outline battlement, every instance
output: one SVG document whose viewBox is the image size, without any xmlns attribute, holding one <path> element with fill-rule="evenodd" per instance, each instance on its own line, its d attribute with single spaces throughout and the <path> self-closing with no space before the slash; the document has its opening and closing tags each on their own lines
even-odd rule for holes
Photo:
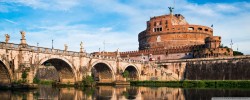
<svg viewBox="0 0 250 100">
<path fill-rule="evenodd" d="M 211 36 L 213 37 L 208 37 L 205 39 L 205 43 L 212 42 L 218 42 L 216 41 L 221 42 L 221 37 L 219 36 Z"/>
<path fill-rule="evenodd" d="M 146 50 L 130 51 L 124 52 L 120 52 L 121 57 L 128 57 L 126 56 L 132 57 L 141 56 L 143 53 L 143 55 L 147 55 L 151 54 L 154 55 L 158 55 L 165 54 L 165 55 L 177 53 L 186 53 L 193 52 L 191 51 L 195 48 L 202 48 L 205 46 L 201 45 L 187 45 L 189 46 L 184 46 L 174 47 L 166 49 L 162 48 L 152 49 Z"/>
</svg>

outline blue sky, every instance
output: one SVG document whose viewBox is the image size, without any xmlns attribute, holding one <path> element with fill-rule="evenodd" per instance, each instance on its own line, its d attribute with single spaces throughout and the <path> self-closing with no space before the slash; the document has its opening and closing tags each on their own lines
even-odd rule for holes
<svg viewBox="0 0 250 100">
<path fill-rule="evenodd" d="M 60 49 L 64 49 L 64 44 L 68 44 L 70 50 L 75 51 L 79 51 L 81 41 L 84 41 L 84 46 L 87 52 L 91 52 L 105 49 L 104 48 L 103 41 L 107 42 L 105 46 L 106 51 L 115 51 L 118 47 L 121 51 L 138 50 L 138 41 L 137 37 L 139 32 L 143 31 L 146 27 L 146 22 L 151 17 L 166 14 L 170 13 L 169 12 L 167 7 L 171 6 L 175 7 L 174 13 L 179 13 L 185 16 L 186 20 L 191 24 L 195 24 L 209 26 L 214 25 L 214 35 L 222 36 L 222 44 L 229 46 L 231 39 L 234 41 L 233 49 L 238 49 L 246 54 L 250 54 L 250 47 L 247 46 L 250 44 L 250 29 L 249 25 L 250 21 L 250 1 L 246 0 L 176 0 L 174 5 L 174 0 L 96 0 L 0 0 L 0 42 L 5 40 L 4 34 L 9 33 L 11 38 L 10 42 L 16 43 L 20 43 L 21 36 L 19 31 L 22 30 L 26 31 L 26 37 L 28 45 L 35 45 L 39 42 L 39 46 L 46 47 L 51 47 L 51 40 L 54 39 L 54 47 Z"/>
</svg>

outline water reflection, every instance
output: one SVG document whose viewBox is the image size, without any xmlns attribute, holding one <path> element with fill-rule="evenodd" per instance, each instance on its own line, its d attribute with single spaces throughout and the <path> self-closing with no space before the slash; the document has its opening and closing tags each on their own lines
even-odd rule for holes
<svg viewBox="0 0 250 100">
<path fill-rule="evenodd" d="M 16 91 L 17 90 L 0 91 L 0 94 L 1 100 L 49 100 L 47 99 L 56 100 L 125 100 L 129 99 L 142 100 L 193 100 L 209 100 L 213 97 L 249 97 L 250 95 L 250 90 L 244 90 L 226 89 L 228 90 L 222 89 L 182 89 L 178 88 L 156 87 L 152 88 L 148 87 L 142 87 L 120 86 L 114 86 L 116 87 L 108 86 L 101 86 L 94 88 L 53 88 L 50 86 L 41 86 L 39 89 L 26 91 L 28 90 Z"/>
</svg>

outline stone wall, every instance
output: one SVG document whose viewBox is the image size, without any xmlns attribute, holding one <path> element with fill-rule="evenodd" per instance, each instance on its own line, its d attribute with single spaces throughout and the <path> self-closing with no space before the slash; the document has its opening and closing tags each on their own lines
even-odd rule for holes
<svg viewBox="0 0 250 100">
<path fill-rule="evenodd" d="M 186 65 L 186 70 L 184 74 L 184 79 L 193 80 L 249 80 L 250 78 L 250 73 L 249 75 L 250 69 L 250 60 L 248 59 L 234 59 L 232 60 L 226 60 L 208 61 L 204 61 L 188 62 Z"/>
<path fill-rule="evenodd" d="M 36 76 L 38 79 L 45 80 L 53 80 L 58 81 L 59 80 L 59 76 L 57 70 L 52 66 L 45 66 L 47 67 L 39 68 L 37 71 Z"/>
</svg>

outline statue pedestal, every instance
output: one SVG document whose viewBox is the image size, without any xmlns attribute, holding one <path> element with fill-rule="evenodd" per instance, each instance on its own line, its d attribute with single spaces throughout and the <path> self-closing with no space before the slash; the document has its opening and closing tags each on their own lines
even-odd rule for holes
<svg viewBox="0 0 250 100">
<path fill-rule="evenodd" d="M 83 53 L 84 51 L 84 49 L 82 48 L 80 48 L 80 52 Z"/>
<path fill-rule="evenodd" d="M 26 39 L 21 39 L 21 44 L 27 44 L 26 41 Z"/>
</svg>

